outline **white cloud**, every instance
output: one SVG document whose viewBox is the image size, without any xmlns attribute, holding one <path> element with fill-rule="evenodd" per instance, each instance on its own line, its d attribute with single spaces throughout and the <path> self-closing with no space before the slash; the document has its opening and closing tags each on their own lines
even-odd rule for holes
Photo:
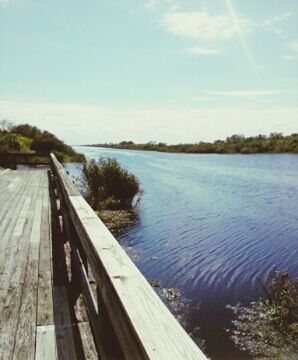
<svg viewBox="0 0 298 360">
<path fill-rule="evenodd" d="M 298 107 L 271 107 L 261 109 L 249 108 L 224 107 L 177 109 L 168 110 L 164 109 L 124 110 L 110 109 L 98 106 L 45 103 L 34 103 L 10 101 L 0 101 L 0 118 L 7 118 L 13 120 L 17 123 L 26 122 L 52 132 L 71 144 L 81 144 L 127 140 L 146 142 L 151 140 L 164 141 L 169 143 L 192 142 L 203 140 L 210 141 L 217 139 L 222 139 L 235 133 L 241 133 L 248 136 L 262 133 L 267 134 L 274 131 L 288 133 L 297 132 Z"/>
<path fill-rule="evenodd" d="M 287 60 L 298 60 L 298 55 L 284 55 L 283 58 Z"/>
<path fill-rule="evenodd" d="M 281 93 L 281 91 L 271 90 L 265 90 L 261 91 L 257 90 L 250 90 L 246 91 L 238 90 L 236 91 L 206 91 L 206 93 L 213 95 L 221 96 L 234 97 L 254 98 L 259 97 L 263 97 L 268 96 L 277 95 Z"/>
<path fill-rule="evenodd" d="M 214 96 L 197 96 L 193 98 L 195 99 L 193 100 L 202 101 L 208 101 L 216 99 Z"/>
<path fill-rule="evenodd" d="M 288 44 L 289 54 L 283 56 L 284 59 L 289 60 L 298 60 L 298 42 L 292 42 Z"/>
<path fill-rule="evenodd" d="M 148 9 L 153 9 L 153 10 L 159 7 L 161 4 L 165 3 L 170 5 L 172 9 L 174 9 L 178 8 L 178 5 L 171 5 L 173 2 L 173 0 L 146 0 L 145 3 L 145 7 L 150 8 Z"/>
<path fill-rule="evenodd" d="M 151 9 L 155 9 L 158 5 L 159 7 L 160 1 L 161 0 L 147 0 L 145 4 L 146 7 Z"/>
<path fill-rule="evenodd" d="M 293 15 L 294 14 L 290 12 L 286 12 L 286 13 L 279 15 L 273 17 L 265 20 L 261 25 L 262 26 L 266 29 L 274 32 L 279 34 L 283 32 L 283 30 L 275 26 L 277 25 L 284 21 Z"/>
<path fill-rule="evenodd" d="M 188 48 L 187 51 L 189 54 L 200 55 L 217 55 L 221 53 L 222 53 L 222 49 L 216 48 L 198 47 L 190 47 L 192 48 Z"/>
<path fill-rule="evenodd" d="M 170 11 L 164 14 L 162 21 L 162 26 L 168 31 L 176 35 L 191 38 L 206 40 L 229 39 L 237 34 L 237 29 L 234 23 L 228 15 L 210 15 L 206 9 L 201 11 L 185 12 Z M 250 32 L 253 26 L 252 21 L 242 16 L 238 16 L 238 22 L 242 32 L 246 33 Z"/>
<path fill-rule="evenodd" d="M 292 52 L 293 50 L 293 52 L 298 54 L 298 42 L 293 42 L 289 44 L 289 47 Z"/>
</svg>

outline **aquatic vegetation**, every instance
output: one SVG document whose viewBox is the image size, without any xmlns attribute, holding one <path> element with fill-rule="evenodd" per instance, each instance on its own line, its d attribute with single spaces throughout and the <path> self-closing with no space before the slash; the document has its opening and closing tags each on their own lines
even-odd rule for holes
<svg viewBox="0 0 298 360">
<path fill-rule="evenodd" d="M 121 234 L 129 225 L 133 224 L 136 218 L 136 216 L 135 212 L 131 209 L 125 209 L 123 210 L 102 210 L 97 212 L 97 214 L 114 236 L 117 236 Z"/>
<path fill-rule="evenodd" d="M 287 273 L 279 273 L 275 270 L 263 286 L 266 296 L 263 298 L 251 303 L 248 307 L 240 306 L 228 306 L 234 313 L 236 318 L 233 322 L 233 329 L 229 330 L 232 339 L 237 347 L 244 351 L 248 351 L 254 358 L 276 360 L 282 359 L 293 360 L 298 358 L 298 284 L 297 280 L 289 278 Z"/>
<path fill-rule="evenodd" d="M 161 281 L 157 279 L 153 279 L 149 281 L 149 282 L 159 296 L 175 317 L 188 333 L 200 348 L 205 352 L 205 341 L 201 337 L 200 331 L 200 327 L 198 326 L 194 328 L 191 327 L 190 324 L 191 313 L 199 308 L 198 304 L 196 305 L 189 299 L 185 296 L 181 290 L 174 288 L 167 288 L 163 287 Z"/>
<path fill-rule="evenodd" d="M 138 179 L 132 174 L 122 167 L 116 159 L 108 158 L 102 158 L 102 157 L 97 160 L 91 160 L 85 163 L 83 167 L 83 179 L 85 186 L 85 197 L 86 199 L 94 210 L 113 210 L 128 209 L 132 207 L 132 202 L 134 198 L 140 191 L 140 187 Z"/>
</svg>

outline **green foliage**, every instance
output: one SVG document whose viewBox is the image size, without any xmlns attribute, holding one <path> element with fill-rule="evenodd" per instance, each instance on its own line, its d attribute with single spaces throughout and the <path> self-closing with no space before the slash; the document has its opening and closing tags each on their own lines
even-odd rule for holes
<svg viewBox="0 0 298 360">
<path fill-rule="evenodd" d="M 136 144 L 131 141 L 123 141 L 118 144 L 102 144 L 92 145 L 102 147 L 128 149 L 135 150 L 144 150 L 166 152 L 198 153 L 210 153 L 231 154 L 236 153 L 243 154 L 266 153 L 298 153 L 298 134 L 294 134 L 285 136 L 279 133 L 272 133 L 268 136 L 260 135 L 253 137 L 245 137 L 242 135 L 233 135 L 227 138 L 225 141 L 221 140 L 216 140 L 214 143 L 202 142 L 191 144 L 184 144 L 168 145 L 164 143 L 149 142 L 145 144 Z"/>
<path fill-rule="evenodd" d="M 0 137 L 0 152 L 19 152 L 21 148 L 21 146 L 18 140 L 16 135 L 8 133 Z"/>
<path fill-rule="evenodd" d="M 134 196 L 137 195 L 140 189 L 138 179 L 132 174 L 121 167 L 117 160 L 109 158 L 100 158 L 98 161 L 92 160 L 85 163 L 83 169 L 84 180 L 86 185 L 86 198 L 94 210 L 109 209 L 123 209 L 131 207 Z"/>
<path fill-rule="evenodd" d="M 281 359 L 293 360 L 298 358 L 298 282 L 288 277 L 287 273 L 280 273 L 273 271 L 265 285 L 263 285 L 266 294 L 266 298 L 251 303 L 249 307 L 234 306 L 230 306 L 236 317 L 233 323 L 234 327 L 231 331 L 231 337 L 237 347 L 242 350 L 247 351 L 256 359 Z"/>
<path fill-rule="evenodd" d="M 18 125 L 11 127 L 11 132 L 22 135 L 22 136 L 33 139 L 40 135 L 41 135 L 42 131 L 36 127 L 28 124 L 20 124 L 22 125 Z"/>
<path fill-rule="evenodd" d="M 5 152 L 19 151 L 24 152 L 35 152 L 43 154 L 55 153 L 55 154 L 59 161 L 64 162 L 85 162 L 85 157 L 83 154 L 77 153 L 71 146 L 67 145 L 50 132 L 42 131 L 36 127 L 28 124 L 24 124 L 13 126 L 12 123 L 7 120 L 0 120 L 0 151 Z"/>
</svg>

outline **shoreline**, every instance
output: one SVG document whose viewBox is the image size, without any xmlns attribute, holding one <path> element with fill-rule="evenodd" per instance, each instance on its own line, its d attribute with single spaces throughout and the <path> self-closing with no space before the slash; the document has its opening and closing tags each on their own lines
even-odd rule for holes
<svg viewBox="0 0 298 360">
<path fill-rule="evenodd" d="M 298 153 L 294 152 L 254 152 L 250 153 L 232 152 L 193 152 L 187 151 L 189 152 L 183 151 L 166 151 L 154 149 L 133 148 L 119 147 L 114 146 L 94 145 L 74 145 L 72 146 L 82 147 L 86 147 L 97 148 L 121 150 L 138 151 L 142 151 L 158 153 L 175 154 L 197 155 L 298 155 Z"/>
</svg>

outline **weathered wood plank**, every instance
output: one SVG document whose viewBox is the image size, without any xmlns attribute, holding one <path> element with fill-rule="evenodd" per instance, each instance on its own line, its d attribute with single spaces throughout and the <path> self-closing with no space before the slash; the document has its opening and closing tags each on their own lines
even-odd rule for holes
<svg viewBox="0 0 298 360">
<path fill-rule="evenodd" d="M 33 217 L 33 224 L 29 242 L 29 249 L 26 272 L 22 295 L 22 299 L 19 319 L 13 358 L 18 360 L 25 359 L 34 359 L 35 355 L 36 328 L 37 306 L 38 271 L 39 253 L 39 249 L 41 234 L 42 195 L 43 192 L 39 191 L 36 201 L 35 210 Z"/>
<path fill-rule="evenodd" d="M 62 286 L 54 286 L 53 291 L 54 313 L 54 318 L 56 333 L 57 353 L 59 359 L 68 360 L 75 360 L 77 359 L 74 340 L 73 336 L 73 332 L 70 314 L 69 309 L 69 301 L 66 287 Z"/>
<path fill-rule="evenodd" d="M 33 218 L 32 214 L 40 180 L 38 177 L 34 176 L 30 183 L 29 188 L 26 192 L 26 195 L 32 196 L 32 205 L 29 210 L 27 220 L 22 235 L 22 241 L 20 241 L 20 248 L 18 249 L 18 253 L 15 259 L 15 267 L 12 271 L 6 298 L 5 296 L 5 304 L 1 303 L 2 311 L 0 311 L 0 353 L 3 354 L 3 359 L 11 359 L 15 343 L 17 328 L 19 320 L 19 315 L 23 291 L 24 280 L 27 262 L 27 256 L 29 245 L 29 240 L 32 228 Z"/>
<path fill-rule="evenodd" d="M 47 325 L 54 324 L 53 309 L 52 282 L 52 253 L 51 230 L 50 221 L 51 223 L 51 218 L 49 198 L 48 181 L 46 173 L 45 176 L 46 178 L 44 182 L 42 205 L 41 232 L 41 238 L 38 273 L 38 298 L 37 321 L 37 325 Z"/>
<path fill-rule="evenodd" d="M 96 350 L 94 343 L 92 339 L 93 338 L 90 326 L 88 322 L 80 322 L 78 325 L 80 335 L 82 342 L 85 360 L 94 360 L 101 359 Z"/>
<path fill-rule="evenodd" d="M 19 198 L 16 198 L 15 201 L 8 201 L 11 207 L 9 212 L 6 214 L 0 228 L 1 240 L 0 265 L 0 275 L 1 279 L 0 286 L 0 313 L 3 308 L 7 294 L 9 282 L 12 274 L 15 270 L 16 264 L 16 260 L 19 250 L 22 233 L 25 226 L 27 213 L 29 209 L 31 200 L 31 195 L 28 189 L 29 179 L 24 182 L 24 186 L 23 193 L 19 193 Z"/>
<path fill-rule="evenodd" d="M 29 183 L 29 178 L 26 179 L 26 174 L 24 174 L 23 183 L 19 182 L 19 186 L 15 190 L 14 192 L 10 191 L 9 188 L 13 182 L 13 178 L 9 178 L 7 182 L 5 182 L 5 187 L 3 191 L 5 195 L 2 200 L 3 202 L 0 208 L 0 232 L 1 236 L 0 247 L 0 256 L 4 257 L 3 249 L 7 248 L 6 247 L 6 243 L 7 238 L 5 238 L 6 233 L 10 234 L 12 230 L 11 230 L 17 220 L 18 214 L 22 201 L 24 201 L 24 189 L 27 189 L 28 181 Z M 2 263 L 2 259 L 0 257 L 0 263 Z"/>
<path fill-rule="evenodd" d="M 46 326 L 38 326 L 37 328 L 36 341 L 36 351 L 35 360 L 56 360 L 57 356 L 56 339 L 55 325 L 48 325 Z"/>
</svg>

